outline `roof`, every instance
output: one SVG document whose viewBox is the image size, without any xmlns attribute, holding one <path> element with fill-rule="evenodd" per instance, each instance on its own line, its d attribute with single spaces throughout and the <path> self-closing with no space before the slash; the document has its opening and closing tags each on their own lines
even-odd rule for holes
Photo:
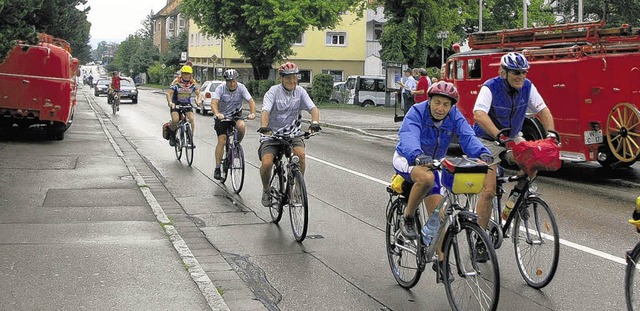
<svg viewBox="0 0 640 311">
<path fill-rule="evenodd" d="M 153 19 L 160 18 L 158 17 L 174 16 L 181 12 L 179 12 L 179 10 L 182 0 L 170 0 L 165 7 L 164 7 L 157 13 L 153 16 Z"/>
</svg>

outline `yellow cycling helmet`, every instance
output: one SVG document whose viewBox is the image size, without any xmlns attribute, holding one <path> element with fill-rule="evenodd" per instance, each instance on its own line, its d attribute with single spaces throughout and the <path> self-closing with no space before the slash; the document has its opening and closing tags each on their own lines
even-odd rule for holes
<svg viewBox="0 0 640 311">
<path fill-rule="evenodd" d="M 193 67 L 189 66 L 186 65 L 181 68 L 181 73 L 187 73 L 192 74 L 193 72 L 192 68 Z"/>
</svg>

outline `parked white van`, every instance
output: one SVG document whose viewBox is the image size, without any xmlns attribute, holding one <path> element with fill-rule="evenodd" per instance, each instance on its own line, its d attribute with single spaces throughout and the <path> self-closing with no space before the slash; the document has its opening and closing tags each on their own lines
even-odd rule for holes
<svg viewBox="0 0 640 311">
<path fill-rule="evenodd" d="M 361 106 L 385 106 L 385 85 L 386 81 L 384 76 L 370 76 L 358 75 L 348 77 L 344 86 L 349 92 L 349 99 L 347 100 L 347 104 L 353 104 Z M 389 105 L 391 106 L 395 105 L 396 96 L 393 92 L 390 97 L 390 101 Z"/>
</svg>

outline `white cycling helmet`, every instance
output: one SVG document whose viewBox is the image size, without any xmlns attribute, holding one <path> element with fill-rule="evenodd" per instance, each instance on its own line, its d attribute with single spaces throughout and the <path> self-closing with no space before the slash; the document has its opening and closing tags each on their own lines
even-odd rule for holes
<svg viewBox="0 0 640 311">
<path fill-rule="evenodd" d="M 525 56 L 520 53 L 515 52 L 511 52 L 502 56 L 501 61 L 501 66 L 506 70 L 513 70 L 524 71 L 529 69 L 529 65 L 527 60 Z"/>
</svg>

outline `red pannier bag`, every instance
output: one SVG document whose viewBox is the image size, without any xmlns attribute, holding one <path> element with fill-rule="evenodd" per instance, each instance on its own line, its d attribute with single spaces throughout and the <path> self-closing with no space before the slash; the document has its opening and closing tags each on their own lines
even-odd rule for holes
<svg viewBox="0 0 640 311">
<path fill-rule="evenodd" d="M 553 138 L 541 139 L 543 140 L 525 141 L 517 144 L 512 142 L 509 143 L 509 148 L 511 148 L 515 160 L 521 169 L 525 171 L 530 177 L 537 171 L 555 171 L 560 169 L 562 163 L 560 159 L 560 154 L 559 147 Z"/>
</svg>

